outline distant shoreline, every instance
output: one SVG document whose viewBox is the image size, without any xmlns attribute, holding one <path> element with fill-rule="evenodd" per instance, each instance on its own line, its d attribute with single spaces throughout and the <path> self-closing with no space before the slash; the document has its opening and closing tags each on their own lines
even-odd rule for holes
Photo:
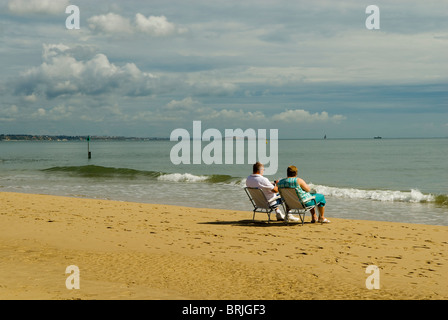
<svg viewBox="0 0 448 320">
<path fill-rule="evenodd" d="M 28 135 L 24 134 L 10 135 L 6 135 L 2 134 L 0 137 L 0 141 L 64 141 L 87 141 L 89 136 L 79 136 L 57 135 Z M 100 141 L 144 141 L 165 140 L 169 140 L 169 138 L 147 137 L 148 138 L 135 137 L 113 136 L 90 136 L 90 139 Z"/>
<path fill-rule="evenodd" d="M 41 135 L 19 134 L 0 134 L 0 141 L 12 142 L 23 141 L 55 141 L 59 142 L 76 141 L 87 141 L 88 136 L 54 135 Z M 325 138 L 327 139 L 319 138 L 280 138 L 277 140 L 324 140 L 322 141 L 333 140 L 400 140 L 423 139 L 448 139 L 448 137 L 383 137 L 380 139 L 375 139 L 375 137 L 365 137 L 363 138 Z M 171 139 L 167 137 L 137 137 L 115 136 L 90 136 L 90 140 L 103 141 L 168 141 Z M 223 140 L 228 139 L 226 136 Z"/>
</svg>

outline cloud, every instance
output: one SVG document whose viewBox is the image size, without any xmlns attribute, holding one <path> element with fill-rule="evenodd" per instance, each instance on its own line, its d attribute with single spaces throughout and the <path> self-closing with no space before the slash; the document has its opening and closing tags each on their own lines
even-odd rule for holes
<svg viewBox="0 0 448 320">
<path fill-rule="evenodd" d="M 18 112 L 18 107 L 16 105 L 12 105 L 9 109 L 9 112 L 13 114 L 17 114 Z"/>
<path fill-rule="evenodd" d="M 262 125 L 266 125 L 273 120 L 277 122 L 289 123 L 293 122 L 298 123 L 329 123 L 327 122 L 339 123 L 347 118 L 341 115 L 334 115 L 330 116 L 327 111 L 318 112 L 313 114 L 308 111 L 302 109 L 286 110 L 275 115 L 271 118 L 261 111 L 247 111 L 243 109 L 216 109 L 211 106 L 207 106 L 198 101 L 188 97 L 182 100 L 173 100 L 166 104 L 163 109 L 156 111 L 157 117 L 162 117 L 166 114 L 170 114 L 171 120 L 212 120 L 222 122 L 255 123 Z M 154 116 L 153 112 L 150 116 Z"/>
<path fill-rule="evenodd" d="M 341 115 L 337 115 L 331 116 L 326 112 L 324 111 L 320 113 L 316 113 L 312 114 L 306 110 L 300 109 L 293 110 L 287 110 L 279 114 L 273 115 L 273 120 L 279 121 L 290 122 L 308 123 L 323 122 L 339 122 L 346 119 L 346 117 Z"/>
<path fill-rule="evenodd" d="M 42 57 L 44 61 L 48 61 L 52 59 L 52 58 L 65 52 L 69 50 L 71 48 L 63 44 L 52 44 L 46 45 L 48 44 L 43 44 L 43 52 Z"/>
<path fill-rule="evenodd" d="M 191 87 L 191 91 L 196 95 L 201 96 L 230 96 L 234 94 L 238 90 L 239 86 L 231 82 L 223 81 L 219 81 L 213 78 L 205 80 L 199 78 L 193 81 L 189 81 Z"/>
<path fill-rule="evenodd" d="M 196 100 L 194 100 L 190 97 L 188 97 L 180 101 L 174 100 L 170 101 L 164 108 L 164 109 L 168 110 L 172 110 L 181 111 L 179 110 L 187 111 L 191 111 L 201 106 L 200 102 Z"/>
<path fill-rule="evenodd" d="M 47 112 L 46 111 L 44 108 L 38 108 L 35 112 L 31 114 L 31 118 L 44 118 Z"/>
<path fill-rule="evenodd" d="M 48 114 L 48 119 L 50 120 L 57 121 L 65 119 L 69 119 L 73 118 L 73 114 L 79 112 L 80 110 L 72 106 L 65 106 L 65 104 L 60 104 L 48 110 L 49 111 L 43 114 Z"/>
<path fill-rule="evenodd" d="M 16 105 L 12 105 L 8 107 L 2 106 L 0 108 L 0 121 L 3 122 L 7 122 L 16 121 L 15 116 L 19 114 L 19 109 Z"/>
<path fill-rule="evenodd" d="M 35 94 L 31 94 L 31 95 L 26 96 L 23 98 L 25 102 L 29 102 L 32 103 L 37 101 L 37 98 Z"/>
<path fill-rule="evenodd" d="M 218 111 L 214 110 L 214 111 L 207 115 L 203 116 L 203 119 L 209 120 L 210 119 L 214 119 L 237 120 L 241 120 L 249 122 L 254 121 L 261 121 L 266 119 L 266 117 L 263 113 L 259 111 L 253 112 L 245 112 L 241 109 L 237 111 L 235 110 L 231 110 L 223 109 Z"/>
<path fill-rule="evenodd" d="M 100 33 L 113 35 L 116 34 L 128 34 L 141 33 L 156 37 L 162 37 L 185 33 L 188 29 L 179 27 L 168 21 L 165 16 L 151 16 L 147 17 L 137 12 L 133 24 L 129 19 L 114 13 L 107 13 L 109 14 L 93 16 L 87 20 L 89 28 L 95 33 Z"/>
<path fill-rule="evenodd" d="M 256 122 L 260 124 L 267 119 L 264 113 L 260 111 L 251 112 L 247 112 L 242 109 L 237 110 L 227 109 L 217 109 L 212 105 L 207 105 L 190 97 L 187 97 L 181 100 L 172 100 L 160 108 L 156 108 L 151 111 L 147 110 L 138 113 L 134 120 L 143 120 L 151 122 L 173 122 L 180 123 L 189 122 L 195 120 L 208 121 L 208 123 L 214 123 L 217 125 L 221 125 L 229 121 L 234 124 L 237 122 L 241 124 L 253 123 Z"/>
<path fill-rule="evenodd" d="M 213 107 L 203 105 L 200 101 L 192 99 L 190 96 L 181 100 L 173 100 L 164 106 L 160 113 L 168 113 L 172 114 L 172 117 L 177 116 L 175 119 L 179 121 L 188 117 L 192 119 L 209 120 L 230 120 L 255 121 L 261 121 L 266 119 L 266 117 L 261 111 L 251 112 L 246 112 L 241 109 L 237 110 L 221 109 L 217 110 L 212 108 Z"/>
<path fill-rule="evenodd" d="M 69 6 L 69 0 L 12 0 L 8 2 L 8 7 L 11 13 L 22 15 L 23 14 L 58 14 L 65 13 L 66 6 Z"/>
<path fill-rule="evenodd" d="M 102 33 L 112 34 L 117 33 L 133 33 L 134 29 L 129 20 L 117 14 L 113 13 L 109 13 L 104 15 L 93 16 L 87 20 L 90 29 L 95 32 Z"/>
<path fill-rule="evenodd" d="M 60 97 L 66 98 L 72 96 L 100 96 L 115 99 L 123 97 L 133 97 L 152 96 L 158 94 L 177 93 L 187 92 L 193 96 L 211 96 L 220 97 L 233 95 L 239 87 L 231 83 L 214 80 L 207 81 L 203 78 L 186 79 L 177 75 L 156 75 L 143 71 L 134 63 L 130 62 L 119 65 L 111 62 L 106 54 L 95 52 L 89 45 L 85 48 L 82 46 L 70 47 L 64 44 L 43 44 L 42 63 L 38 66 L 32 67 L 21 73 L 8 85 L 14 95 L 19 96 L 26 102 L 35 102 L 41 98 L 54 99 Z M 189 101 L 183 101 L 184 105 Z"/>
<path fill-rule="evenodd" d="M 143 14 L 137 13 L 135 18 L 136 28 L 138 31 L 154 36 L 167 36 L 175 34 L 180 34 L 186 32 L 186 28 L 180 28 L 176 27 L 173 23 L 167 21 L 166 16 L 149 16 L 147 19 Z"/>
<path fill-rule="evenodd" d="M 93 57 L 82 60 L 75 57 L 70 47 L 62 44 L 53 44 L 47 45 L 43 44 L 43 62 L 40 66 L 32 68 L 22 73 L 17 82 L 15 88 L 15 93 L 24 95 L 26 97 L 41 95 L 51 98 L 67 95 L 98 95 L 112 92 L 128 96 L 140 96 L 151 95 L 154 91 L 157 85 L 157 77 L 149 73 L 143 72 L 133 63 L 127 63 L 122 66 L 118 66 L 110 62 L 107 56 L 101 53 L 97 53 Z"/>
</svg>

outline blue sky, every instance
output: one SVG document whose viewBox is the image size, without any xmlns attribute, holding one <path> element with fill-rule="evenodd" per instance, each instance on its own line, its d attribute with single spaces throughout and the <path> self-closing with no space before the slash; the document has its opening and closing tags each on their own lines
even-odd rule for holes
<svg viewBox="0 0 448 320">
<path fill-rule="evenodd" d="M 165 0 L 139 1 L 0 0 L 0 133 L 139 136 L 144 137 L 168 137 L 176 127 L 191 130 L 193 120 L 201 120 L 203 128 L 231 129 L 236 128 L 279 129 L 279 138 L 321 138 L 325 133 L 329 138 L 414 137 L 448 137 L 448 4 L 445 0 L 435 1 L 287 1 L 245 0 L 212 1 Z M 365 26 L 366 6 L 376 4 L 380 10 L 380 30 L 368 30 Z M 67 5 L 77 5 L 80 10 L 80 30 L 68 30 L 65 25 Z"/>
</svg>

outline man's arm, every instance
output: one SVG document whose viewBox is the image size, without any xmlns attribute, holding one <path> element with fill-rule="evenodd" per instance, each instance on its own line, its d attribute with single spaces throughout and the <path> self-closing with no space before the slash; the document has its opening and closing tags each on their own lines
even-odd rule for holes
<svg viewBox="0 0 448 320">
<path fill-rule="evenodd" d="M 279 180 L 277 180 L 272 183 L 274 187 L 271 191 L 277 193 L 279 192 L 277 184 L 278 184 Z"/>
<path fill-rule="evenodd" d="M 265 189 L 266 190 L 270 190 L 271 192 L 278 193 L 278 186 L 277 188 L 276 183 L 279 181 L 276 181 L 273 183 L 268 179 L 264 177 L 264 181 L 261 185 L 260 183 L 260 187 Z"/>
</svg>

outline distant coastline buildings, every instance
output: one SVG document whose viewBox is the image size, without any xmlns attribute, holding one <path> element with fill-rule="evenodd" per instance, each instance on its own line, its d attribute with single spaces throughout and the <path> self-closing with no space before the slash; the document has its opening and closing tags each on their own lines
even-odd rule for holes
<svg viewBox="0 0 448 320">
<path fill-rule="evenodd" d="M 87 136 L 78 136 L 56 135 L 37 135 L 15 134 L 0 134 L 0 141 L 87 141 Z M 101 136 L 90 136 L 91 140 L 102 141 L 144 141 L 165 140 L 169 140 L 169 138 L 143 138 L 135 137 Z"/>
</svg>

